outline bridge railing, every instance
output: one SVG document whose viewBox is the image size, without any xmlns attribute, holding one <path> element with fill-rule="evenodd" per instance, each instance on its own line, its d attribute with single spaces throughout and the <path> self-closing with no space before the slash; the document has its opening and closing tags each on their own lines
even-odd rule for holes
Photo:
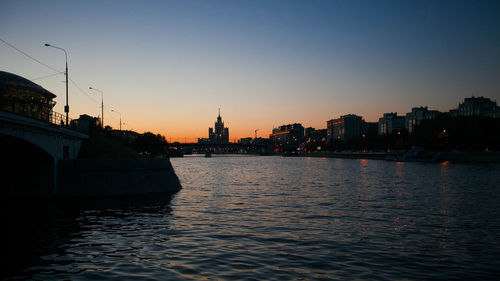
<svg viewBox="0 0 500 281">
<path fill-rule="evenodd" d="M 25 107 L 27 108 L 19 107 L 13 107 L 11 108 L 0 108 L 1 111 L 5 111 L 14 114 L 19 115 L 30 118 L 45 122 L 51 123 L 56 125 L 69 128 L 73 119 L 68 118 L 68 124 L 66 124 L 66 118 L 63 114 L 49 110 L 39 110 L 38 107 L 35 111 L 31 108 Z"/>
<path fill-rule="evenodd" d="M 66 124 L 66 119 L 65 115 L 62 114 L 57 112 L 51 111 L 49 115 L 49 122 L 56 125 L 60 126 L 69 127 L 70 124 Z M 71 123 L 72 119 L 70 117 L 69 119 L 69 123 Z"/>
</svg>

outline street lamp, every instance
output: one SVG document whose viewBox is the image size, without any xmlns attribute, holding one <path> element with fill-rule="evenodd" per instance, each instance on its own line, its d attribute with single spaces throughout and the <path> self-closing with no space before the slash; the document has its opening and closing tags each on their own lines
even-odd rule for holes
<svg viewBox="0 0 500 281">
<path fill-rule="evenodd" d="M 114 112 L 120 115 L 120 132 L 122 129 L 122 124 L 121 117 L 121 113 L 115 110 L 111 110 L 111 112 Z"/>
<path fill-rule="evenodd" d="M 70 125 L 69 124 L 69 114 L 68 95 L 68 64 L 67 53 L 65 49 L 55 46 L 45 43 L 44 45 L 48 47 L 52 47 L 63 51 L 65 53 L 66 63 L 66 69 L 65 73 L 66 79 L 66 104 L 64 108 L 64 110 L 66 114 L 66 126 Z"/>
<path fill-rule="evenodd" d="M 104 128 L 104 124 L 103 107 L 104 107 L 103 104 L 103 91 L 100 90 L 95 88 L 89 87 L 89 89 L 97 91 L 101 93 L 101 112 L 102 110 L 101 115 L 102 113 L 101 117 L 102 121 L 101 123 L 101 127 Z"/>
</svg>

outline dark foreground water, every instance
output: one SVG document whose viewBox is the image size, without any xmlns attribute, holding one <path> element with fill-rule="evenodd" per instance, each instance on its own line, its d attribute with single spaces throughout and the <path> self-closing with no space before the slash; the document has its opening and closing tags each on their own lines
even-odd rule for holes
<svg viewBox="0 0 500 281">
<path fill-rule="evenodd" d="M 264 157 L 186 157 L 172 160 L 184 189 L 172 197 L 158 196 L 143 198 L 111 200 L 41 201 L 2 200 L 2 237 L 2 256 L 8 260 L 2 263 L 2 276 L 6 278 L 57 280 L 84 280 L 107 279 L 126 280 L 223 279 L 227 280 L 354 279 L 409 279 L 413 280 L 432 279 L 500 279 L 500 165 L 488 165 L 401 163 L 370 160 Z"/>
</svg>

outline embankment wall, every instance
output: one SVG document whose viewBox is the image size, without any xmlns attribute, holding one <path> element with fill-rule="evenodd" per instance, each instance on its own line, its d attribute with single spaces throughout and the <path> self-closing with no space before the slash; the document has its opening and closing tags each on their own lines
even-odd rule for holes
<svg viewBox="0 0 500 281">
<path fill-rule="evenodd" d="M 439 152 L 439 159 L 443 161 L 460 162 L 485 163 L 500 163 L 500 152 Z"/>
<path fill-rule="evenodd" d="M 56 196 L 81 197 L 82 196 L 122 196 L 146 194 L 163 193 L 173 194 L 181 189 L 181 185 L 169 159 L 101 159 L 97 160 L 91 159 L 78 159 L 74 160 L 63 160 L 59 161 L 59 175 L 54 194 Z"/>
</svg>

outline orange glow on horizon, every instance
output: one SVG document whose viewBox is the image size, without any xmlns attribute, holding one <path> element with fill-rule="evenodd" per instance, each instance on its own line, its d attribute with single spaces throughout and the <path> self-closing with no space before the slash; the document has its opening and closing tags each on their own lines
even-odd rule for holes
<svg viewBox="0 0 500 281">
<path fill-rule="evenodd" d="M 170 130 L 163 128 L 144 127 L 130 128 L 125 127 L 123 130 L 131 130 L 135 131 L 139 133 L 151 132 L 155 134 L 159 134 L 165 137 L 168 142 L 172 142 L 189 143 L 198 142 L 198 138 L 208 138 L 208 127 L 202 132 L 199 130 L 195 130 L 199 133 L 193 133 L 194 130 L 188 130 L 190 129 L 183 130 L 181 129 L 177 130 L 173 133 L 168 133 L 173 130 Z M 245 134 L 246 133 L 231 134 L 231 129 L 230 127 L 229 136 L 229 142 L 236 142 L 242 138 L 247 138 L 249 137 L 254 138 L 255 134 L 251 133 Z M 262 133 L 257 136 L 260 138 L 269 138 L 270 132 L 267 134 Z M 117 129 L 118 128 L 112 125 L 113 129 Z M 250 131 L 248 130 L 241 130 L 244 131 Z"/>
</svg>

